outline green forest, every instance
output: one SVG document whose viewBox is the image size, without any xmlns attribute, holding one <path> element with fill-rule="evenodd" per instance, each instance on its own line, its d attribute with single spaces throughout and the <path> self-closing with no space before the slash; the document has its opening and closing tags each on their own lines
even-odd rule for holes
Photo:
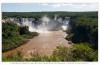
<svg viewBox="0 0 100 65">
<path fill-rule="evenodd" d="M 93 18 L 95 17 L 91 18 L 93 17 L 80 16 L 82 17 L 78 17 L 71 19 L 71 23 L 70 21 L 69 26 L 71 27 L 68 31 L 68 35 L 69 33 L 68 38 L 68 39 L 75 43 L 79 43 L 84 42 L 90 43 L 88 44 L 91 45 L 93 49 L 98 50 L 98 18 Z"/>
<path fill-rule="evenodd" d="M 58 11 L 56 12 L 2 12 L 2 19 L 5 19 L 10 17 L 23 18 L 21 17 L 26 18 L 39 18 L 43 16 L 44 15 L 48 15 L 50 17 L 54 17 L 54 13 L 55 14 L 63 18 L 64 17 L 69 17 L 73 18 L 77 17 L 84 16 L 95 18 L 99 17 L 98 16 L 97 17 L 98 13 L 97 11 L 91 12 L 62 12 L 64 11 L 60 12 Z"/>
<path fill-rule="evenodd" d="M 11 17 L 20 17 L 18 18 L 25 17 L 36 17 L 36 18 L 40 17 L 45 14 L 46 14 L 51 17 L 53 17 L 55 13 L 59 15 L 59 16 L 63 18 L 64 17 L 70 17 L 71 19 L 71 21 L 69 23 L 68 30 L 65 31 L 67 35 L 68 34 L 65 39 L 73 42 L 74 43 L 71 48 L 64 47 L 60 46 L 57 46 L 56 49 L 55 49 L 50 57 L 46 56 L 41 56 L 38 54 L 34 54 L 30 53 L 31 56 L 33 56 L 29 59 L 27 59 L 23 58 L 23 55 L 20 50 L 19 52 L 18 50 L 17 54 L 11 54 L 5 57 L 3 55 L 2 60 L 3 61 L 23 61 L 21 62 L 26 61 L 39 61 L 43 62 L 48 61 L 52 62 L 52 61 L 56 62 L 60 61 L 58 62 L 65 62 L 70 61 L 68 62 L 75 61 L 98 61 L 98 12 L 32 12 L 28 13 L 22 12 L 24 13 L 19 12 L 21 13 L 15 12 L 16 13 L 12 12 L 4 12 L 2 13 L 3 19 L 5 19 Z M 2 52 L 5 52 L 9 50 L 14 49 L 28 41 L 28 39 L 38 35 L 40 34 L 36 32 L 29 32 L 28 27 L 26 26 L 19 26 L 16 24 L 11 22 L 9 23 L 2 23 Z"/>
<path fill-rule="evenodd" d="M 25 44 L 28 40 L 28 39 L 38 35 L 40 33 L 34 32 L 29 32 L 28 27 L 26 26 L 19 26 L 15 23 L 11 22 L 5 22 L 7 23 L 2 23 L 2 52 L 5 52 L 16 48 L 21 45 Z"/>
</svg>

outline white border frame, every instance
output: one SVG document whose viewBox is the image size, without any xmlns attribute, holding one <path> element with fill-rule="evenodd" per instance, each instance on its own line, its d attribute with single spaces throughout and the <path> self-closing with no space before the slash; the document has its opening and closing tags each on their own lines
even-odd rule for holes
<svg viewBox="0 0 100 65">
<path fill-rule="evenodd" d="M 5 65 L 9 64 L 7 65 L 13 64 L 11 65 L 16 64 L 23 65 L 27 64 L 25 65 L 30 64 L 43 64 L 41 65 L 46 64 L 46 65 L 53 64 L 72 64 L 70 65 L 76 64 L 74 65 L 86 64 L 95 65 L 93 64 L 100 65 L 100 59 L 99 61 L 100 57 L 99 55 L 100 55 L 99 51 L 100 53 L 100 47 L 99 49 L 100 45 L 99 43 L 100 43 L 99 39 L 100 35 L 99 36 L 100 30 L 100 25 L 99 27 L 100 23 L 100 19 L 99 16 L 100 12 L 99 14 L 100 9 L 99 7 L 98 16 L 98 62 L 2 62 L 2 57 L 1 59 L 2 55 L 1 56 L 2 52 L 1 54 L 2 50 L 1 52 L 2 46 L 2 37 L 1 39 L 2 33 L 1 35 L 2 31 L 2 22 L 0 22 L 0 45 L 1 43 L 0 48 L 0 65 Z M 0 21 L 2 19 L 1 16 L 2 18 L 1 7 L 1 3 L 98 3 L 100 7 L 100 3 L 99 0 L 0 0 Z"/>
</svg>

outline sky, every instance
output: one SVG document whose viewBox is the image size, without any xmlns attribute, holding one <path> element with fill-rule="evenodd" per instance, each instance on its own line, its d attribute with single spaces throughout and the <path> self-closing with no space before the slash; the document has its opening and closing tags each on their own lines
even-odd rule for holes
<svg viewBox="0 0 100 65">
<path fill-rule="evenodd" d="M 48 3 L 2 3 L 1 8 L 2 8 L 2 12 L 36 12 L 49 11 L 67 11 L 78 12 L 91 11 L 98 11 L 98 4 L 96 3 L 61 3 L 63 4 L 59 3 L 55 3 L 57 4 L 51 3 L 52 4 Z"/>
</svg>

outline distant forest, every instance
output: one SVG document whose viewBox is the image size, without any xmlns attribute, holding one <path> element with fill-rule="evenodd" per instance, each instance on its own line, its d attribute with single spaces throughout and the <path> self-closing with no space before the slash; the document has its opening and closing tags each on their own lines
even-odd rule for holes
<svg viewBox="0 0 100 65">
<path fill-rule="evenodd" d="M 9 17 L 13 17 L 22 18 L 20 17 L 27 18 L 32 18 L 32 17 L 36 18 L 40 17 L 44 15 L 48 15 L 50 17 L 54 17 L 54 13 L 55 14 L 61 17 L 78 17 L 83 16 L 87 15 L 85 16 L 90 17 L 97 18 L 98 16 L 98 12 L 96 11 L 94 12 L 2 12 L 2 18 L 4 19 Z"/>
</svg>

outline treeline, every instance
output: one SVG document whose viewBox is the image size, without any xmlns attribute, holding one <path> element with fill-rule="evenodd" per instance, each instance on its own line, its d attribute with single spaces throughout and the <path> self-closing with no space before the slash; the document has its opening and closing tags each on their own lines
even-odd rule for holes
<svg viewBox="0 0 100 65">
<path fill-rule="evenodd" d="M 97 17 L 93 17 L 91 14 L 90 17 L 89 17 L 85 15 L 81 15 L 83 16 L 72 18 L 71 21 L 69 23 L 69 29 L 67 33 L 68 33 L 67 39 L 71 40 L 73 43 L 79 43 L 84 42 L 82 43 L 86 42 L 90 44 L 93 49 L 98 50 L 98 15 L 95 16 Z"/>
<path fill-rule="evenodd" d="M 93 17 L 97 18 L 98 16 L 97 17 L 98 12 L 96 11 L 94 12 L 2 12 L 2 18 L 5 19 L 11 17 L 23 18 L 21 17 L 26 18 L 39 18 L 45 15 L 48 15 L 50 17 L 54 17 L 55 14 L 63 18 L 64 17 L 79 17 L 83 15 L 85 15 L 89 17 Z M 26 15 L 27 15 L 27 16 L 26 17 Z"/>
<path fill-rule="evenodd" d="M 6 23 L 2 23 L 2 52 L 5 52 L 16 48 L 21 45 L 26 43 L 28 40 L 27 39 L 31 38 L 38 35 L 38 33 L 36 32 L 29 32 L 28 27 L 26 26 L 20 26 L 15 23 L 11 22 L 4 22 Z"/>
<path fill-rule="evenodd" d="M 34 61 L 38 62 L 42 61 L 40 62 L 46 62 L 44 61 L 51 62 L 65 62 L 69 61 L 67 62 L 78 61 L 82 61 L 80 62 L 84 61 L 88 61 L 89 62 L 94 61 L 98 61 L 98 51 L 93 50 L 87 43 L 81 43 L 79 44 L 75 44 L 70 48 L 58 46 L 57 47 L 53 52 L 51 56 L 47 57 L 49 56 L 41 56 L 38 54 L 34 54 L 30 53 L 31 57 L 32 58 L 23 58 L 23 55 L 21 51 L 18 51 L 17 54 L 11 54 L 5 57 L 3 56 L 2 62 L 3 61 L 7 61 L 5 62 L 13 61 L 13 62 L 17 61 L 24 62 L 24 61 L 28 62 L 26 61 L 30 62 Z"/>
</svg>

